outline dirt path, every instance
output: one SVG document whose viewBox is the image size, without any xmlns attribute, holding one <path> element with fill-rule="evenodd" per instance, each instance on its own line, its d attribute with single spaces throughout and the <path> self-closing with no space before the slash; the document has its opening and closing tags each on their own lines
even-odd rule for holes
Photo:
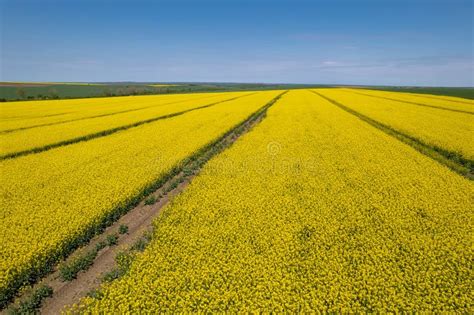
<svg viewBox="0 0 474 315">
<path fill-rule="evenodd" d="M 93 289 L 99 287 L 103 275 L 115 266 L 115 257 L 118 252 L 130 246 L 136 241 L 143 236 L 146 231 L 151 231 L 152 223 L 153 219 L 158 215 L 160 211 L 170 200 L 187 186 L 188 182 L 183 182 L 159 201 L 152 205 L 145 205 L 143 201 L 136 207 L 122 217 L 112 226 L 106 230 L 105 235 L 112 234 L 117 231 L 119 226 L 123 224 L 128 226 L 129 229 L 127 234 L 121 235 L 117 245 L 112 247 L 107 247 L 100 251 L 93 264 L 87 271 L 80 272 L 75 280 L 67 282 L 62 282 L 57 271 L 42 282 L 46 283 L 52 287 L 54 293 L 52 297 L 45 300 L 41 309 L 41 314 L 58 314 L 67 305 L 75 303 Z M 99 240 L 95 238 L 87 247 L 92 249 Z M 162 188 L 152 194 L 156 196 L 164 191 Z"/>
<path fill-rule="evenodd" d="M 144 200 L 137 206 L 124 215 L 100 235 L 96 236 L 86 245 L 70 256 L 65 262 L 69 261 L 82 252 L 93 250 L 98 243 L 102 241 L 109 235 L 120 235 L 116 246 L 108 246 L 99 251 L 91 267 L 78 273 L 76 278 L 68 282 L 62 282 L 57 266 L 54 272 L 42 280 L 37 286 L 41 284 L 50 286 L 53 290 L 53 295 L 43 301 L 40 311 L 43 314 L 59 314 L 66 306 L 76 303 L 89 292 L 100 287 L 103 275 L 115 267 L 115 256 L 120 252 L 130 247 L 147 232 L 152 231 L 152 223 L 163 207 L 175 196 L 184 190 L 191 181 L 198 173 L 203 164 L 211 158 L 229 146 L 258 123 L 265 117 L 267 109 L 275 103 L 285 92 L 272 100 L 244 122 L 235 128 L 212 146 L 206 150 L 195 160 L 184 165 L 194 170 L 190 173 L 180 172 L 165 183 L 148 197 L 153 196 L 157 198 L 157 202 L 151 205 L 146 205 Z M 127 234 L 118 234 L 120 225 L 125 225 L 129 228 Z"/>
</svg>

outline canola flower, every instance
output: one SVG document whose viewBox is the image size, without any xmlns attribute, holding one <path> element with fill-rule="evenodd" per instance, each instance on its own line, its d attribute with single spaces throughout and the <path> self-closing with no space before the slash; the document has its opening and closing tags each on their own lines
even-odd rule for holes
<svg viewBox="0 0 474 315">
<path fill-rule="evenodd" d="M 474 143 L 471 138 L 474 133 L 474 116 L 469 114 L 448 111 L 425 107 L 383 99 L 379 99 L 368 96 L 361 95 L 340 89 L 319 89 L 315 91 L 344 105 L 349 108 L 377 121 L 416 138 L 429 145 L 453 152 L 458 153 L 465 158 L 470 160 L 474 160 Z"/>
<path fill-rule="evenodd" d="M 4 181 L 1 188 L 2 208 L 0 215 L 0 238 L 2 242 L 0 249 L 0 296 L 19 283 L 61 256 L 69 250 L 70 245 L 118 208 L 123 207 L 140 195 L 144 189 L 170 172 L 181 162 L 238 124 L 278 95 L 282 91 L 269 91 L 254 94 L 250 96 L 145 125 L 108 136 L 40 153 L 0 162 Z"/>
<path fill-rule="evenodd" d="M 68 312 L 100 313 L 279 312 L 432 312 L 447 311 L 472 312 L 472 209 L 473 183 L 309 91 L 288 92 L 269 110 L 265 119 L 227 150 L 208 162 L 186 190 L 172 201 L 155 221 L 155 229 L 152 241 L 143 253 L 138 255 L 125 276 L 102 287 L 99 299 L 86 297 Z"/>
<path fill-rule="evenodd" d="M 170 103 L 183 100 L 196 100 L 208 98 L 224 94 L 222 93 L 197 93 L 195 94 L 182 94 L 142 96 L 133 96 L 98 98 L 73 99 L 65 100 L 47 100 L 31 101 L 9 102 L 0 104 L 0 118 L 2 121 L 0 128 L 1 133 L 10 132 L 33 127 L 39 127 L 56 123 L 65 123 L 79 119 L 84 119 L 91 118 L 103 115 L 107 115 L 145 108 L 149 108 L 152 103 L 157 105 Z"/>
<path fill-rule="evenodd" d="M 120 105 L 121 112 L 114 115 L 101 116 L 87 119 L 80 119 L 62 124 L 56 124 L 6 133 L 0 134 L 0 142 L 2 145 L 0 149 L 0 155 L 10 154 L 42 147 L 88 135 L 154 118 L 188 110 L 222 101 L 244 96 L 251 93 L 221 93 L 217 95 L 209 95 L 205 98 L 196 99 L 196 97 L 191 98 L 180 95 L 174 97 L 162 98 L 154 98 L 140 99 L 136 102 L 142 106 L 137 108 L 137 103 L 130 111 L 128 108 L 128 102 Z"/>
<path fill-rule="evenodd" d="M 343 89 L 347 91 L 358 92 L 371 95 L 396 99 L 403 101 L 413 102 L 430 106 L 433 106 L 444 109 L 457 110 L 468 112 L 474 114 L 474 100 L 467 99 L 455 97 L 421 94 L 411 93 L 395 92 L 381 91 L 377 90 L 355 89 Z"/>
</svg>

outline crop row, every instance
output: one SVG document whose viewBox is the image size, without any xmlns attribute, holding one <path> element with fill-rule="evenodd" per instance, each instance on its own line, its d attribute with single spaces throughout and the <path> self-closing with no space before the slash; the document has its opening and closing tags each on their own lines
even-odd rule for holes
<svg viewBox="0 0 474 315">
<path fill-rule="evenodd" d="M 474 114 L 474 101 L 466 99 L 453 97 L 439 96 L 420 94 L 393 92 L 358 89 L 343 89 L 346 91 L 368 95 L 381 98 L 385 98 L 398 101 L 411 103 L 415 105 L 425 106 L 458 112 L 463 112 L 469 114 Z"/>
<path fill-rule="evenodd" d="M 108 136 L 81 143 L 15 159 L 1 161 L 2 176 L 9 179 L 2 184 L 1 192 L 3 209 L 1 214 L 0 233 L 2 244 L 0 251 L 0 299 L 2 303 L 22 284 L 32 280 L 44 272 L 45 268 L 66 255 L 74 248 L 100 230 L 105 225 L 139 199 L 170 173 L 174 172 L 181 162 L 190 157 L 263 106 L 280 92 L 270 91 L 256 94 L 157 122 L 144 125 Z"/>
<path fill-rule="evenodd" d="M 1 117 L 2 121 L 1 132 L 9 132 L 44 125 L 67 122 L 73 120 L 82 119 L 140 109 L 149 105 L 151 101 L 158 104 L 172 102 L 178 96 L 179 99 L 197 99 L 210 96 L 209 94 L 193 94 L 188 96 L 184 95 L 135 96 L 125 97 L 93 98 L 84 99 L 33 101 L 8 103 L 2 104 L 2 108 Z"/>
<path fill-rule="evenodd" d="M 113 108 L 104 108 L 97 104 L 88 104 L 89 106 L 84 107 L 77 104 L 75 111 L 69 113 L 55 110 L 56 113 L 42 117 L 22 118 L 12 118 L 2 112 L 2 121 L 7 124 L 16 126 L 12 128 L 2 128 L 0 133 L 8 133 L 56 125 L 65 124 L 81 120 L 86 120 L 110 116 L 147 109 L 152 107 L 179 103 L 191 100 L 198 100 L 208 98 L 213 98 L 222 94 L 217 94 L 201 96 L 192 94 L 188 97 L 184 96 L 171 98 L 170 96 L 164 96 L 146 99 L 130 100 L 123 100 L 120 102 L 113 102 L 109 100 L 110 98 L 105 99 L 104 104 L 109 105 L 113 104 Z M 19 107 L 20 111 L 23 112 L 23 108 Z M 42 122 L 37 123 L 38 120 Z"/>
<path fill-rule="evenodd" d="M 1 156 L 14 156 L 24 152 L 39 151 L 45 147 L 58 146 L 65 142 L 72 142 L 76 139 L 99 133 L 103 133 L 108 130 L 119 129 L 124 126 L 132 126 L 142 121 L 146 121 L 205 106 L 247 95 L 248 93 L 223 93 L 225 94 L 215 95 L 212 99 L 200 100 L 193 99 L 189 100 L 185 99 L 181 96 L 175 96 L 174 102 L 169 99 L 157 101 L 150 100 L 142 105 L 147 105 L 147 107 L 139 110 L 128 110 L 117 114 L 97 117 L 86 119 L 80 119 L 70 122 L 21 130 L 14 132 L 0 134 L 0 140 L 2 144 L 0 152 Z M 123 108 L 128 108 L 128 104 L 122 104 Z"/>
<path fill-rule="evenodd" d="M 331 99 L 336 101 L 353 110 L 368 117 L 402 132 L 417 138 L 425 143 L 434 147 L 440 148 L 458 155 L 462 158 L 468 160 L 474 160 L 474 144 L 471 140 L 474 129 L 474 116 L 468 114 L 441 110 L 388 100 L 375 98 L 337 89 L 318 89 L 317 92 Z"/>
<path fill-rule="evenodd" d="M 257 311 L 280 312 L 307 312 L 316 311 L 343 312 L 430 311 L 453 310 L 468 312 L 471 306 L 472 250 L 472 199 L 474 184 L 408 146 L 309 91 L 290 91 L 268 111 L 267 116 L 259 125 L 206 165 L 190 186 L 167 207 L 156 221 L 153 239 L 144 252 L 136 257 L 127 274 L 102 288 L 98 298 L 85 298 L 71 310 L 98 313 L 157 312 L 244 312 Z"/>
</svg>

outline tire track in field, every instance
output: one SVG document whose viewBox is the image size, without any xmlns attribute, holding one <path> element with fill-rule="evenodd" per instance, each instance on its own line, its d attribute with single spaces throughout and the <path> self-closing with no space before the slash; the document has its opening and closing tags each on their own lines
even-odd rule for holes
<svg viewBox="0 0 474 315">
<path fill-rule="evenodd" d="M 412 96 L 423 98 L 427 98 L 431 99 L 447 101 L 463 104 L 474 105 L 474 103 L 466 101 L 449 99 L 442 96 L 443 95 L 437 96 L 432 96 L 429 94 L 417 94 L 411 93 L 415 95 Z M 404 93 L 410 93 L 408 92 L 401 92 Z M 391 91 L 386 91 L 389 92 Z"/>
<path fill-rule="evenodd" d="M 188 99 L 184 100 L 165 103 L 152 105 L 147 106 L 138 108 L 109 113 L 91 116 L 72 119 L 56 122 L 41 124 L 30 126 L 11 129 L 4 130 L 0 132 L 0 134 L 10 133 L 20 131 L 37 128 L 41 127 L 57 125 L 72 122 L 78 121 L 98 118 L 120 114 L 124 113 L 137 111 L 154 107 L 158 106 L 174 104 L 190 101 L 198 100 L 207 98 L 216 97 L 215 96 L 207 96 L 194 99 Z M 41 116 L 38 118 L 49 117 L 47 116 Z M 121 103 L 126 103 L 129 101 L 124 101 Z M 57 116 L 55 115 L 49 115 L 52 116 Z"/>
<path fill-rule="evenodd" d="M 99 251 L 92 264 L 88 269 L 84 269 L 78 273 L 76 278 L 68 282 L 61 281 L 59 267 L 55 266 L 50 273 L 40 283 L 36 283 L 33 290 L 45 285 L 53 289 L 53 295 L 39 303 L 40 309 L 33 309 L 29 311 L 38 311 L 42 314 L 57 314 L 64 310 L 64 307 L 76 303 L 83 297 L 101 285 L 104 274 L 116 268 L 115 258 L 117 254 L 124 251 L 124 246 L 128 251 L 138 241 L 142 240 L 144 235 L 151 232 L 153 228 L 153 221 L 160 213 L 162 208 L 168 204 L 175 196 L 184 191 L 194 177 L 198 175 L 200 170 L 209 160 L 229 147 L 243 135 L 248 132 L 266 117 L 267 110 L 277 102 L 287 91 L 283 91 L 242 121 L 180 164 L 167 174 L 159 178 L 147 187 L 127 206 L 103 221 L 108 223 L 100 235 L 93 235 L 83 243 L 81 249 L 83 253 L 94 248 L 99 242 L 104 241 L 108 235 L 117 235 L 120 225 L 127 225 L 128 232 L 118 236 L 118 243 L 114 246 L 108 246 Z M 157 201 L 151 205 L 147 205 L 145 200 L 151 197 L 155 197 Z M 18 296 L 16 303 L 21 302 L 28 298 L 28 294 Z M 70 254 L 68 262 L 76 254 L 76 252 Z M 38 282 L 38 278 L 33 280 Z"/>
<path fill-rule="evenodd" d="M 45 118 L 49 117 L 65 115 L 70 114 L 75 112 L 64 112 L 62 113 L 58 113 L 49 115 L 39 116 L 18 116 L 3 118 L 0 120 L 5 121 L 24 120 L 26 119 Z"/>
<path fill-rule="evenodd" d="M 105 130 L 98 132 L 62 141 L 43 146 L 21 151 L 6 154 L 0 157 L 0 161 L 43 152 L 60 147 L 94 139 L 107 136 L 118 132 L 141 126 L 142 125 L 182 115 L 194 111 L 206 108 L 223 103 L 258 93 L 259 92 L 254 92 L 243 95 L 197 107 L 182 111 L 159 116 L 129 124 L 114 128 Z"/>
<path fill-rule="evenodd" d="M 408 101 L 403 100 L 394 98 L 379 96 L 358 92 L 351 90 L 345 90 L 348 92 L 365 96 L 388 100 L 399 102 L 409 104 L 426 107 L 432 108 L 440 110 L 444 110 L 454 112 L 462 113 L 472 115 L 474 115 L 474 112 L 467 111 L 454 109 L 432 105 Z"/>
<path fill-rule="evenodd" d="M 380 122 L 362 114 L 320 93 L 310 90 L 315 94 L 319 96 L 345 111 L 357 117 L 363 121 L 391 136 L 409 145 L 421 153 L 429 157 L 446 166 L 455 172 L 465 177 L 470 180 L 474 180 L 474 161 L 465 158 L 459 154 L 436 146 L 430 145 L 419 139 Z"/>
</svg>

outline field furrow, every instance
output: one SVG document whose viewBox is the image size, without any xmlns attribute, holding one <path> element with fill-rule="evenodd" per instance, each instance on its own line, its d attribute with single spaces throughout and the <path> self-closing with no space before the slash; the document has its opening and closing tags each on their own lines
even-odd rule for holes
<svg viewBox="0 0 474 315">
<path fill-rule="evenodd" d="M 383 95 L 389 95 L 393 97 L 413 101 L 418 100 L 431 105 L 450 106 L 458 106 L 457 109 L 462 109 L 472 111 L 472 107 L 474 106 L 474 100 L 469 99 L 465 98 L 443 95 L 423 94 L 416 93 L 392 92 L 386 91 L 372 90 L 360 89 L 360 91 L 366 92 Z"/>
<path fill-rule="evenodd" d="M 403 96 L 410 97 L 408 96 L 413 95 L 422 99 L 432 99 L 440 101 L 447 101 L 455 103 L 466 104 L 473 106 L 474 105 L 474 101 L 466 98 L 457 97 L 453 97 L 442 95 L 422 94 L 414 93 L 410 93 L 407 95 L 403 93 L 402 92 Z"/>
<path fill-rule="evenodd" d="M 2 122 L 0 133 L 5 133 L 46 126 L 96 118 L 145 109 L 152 107 L 178 103 L 189 100 L 197 100 L 218 97 L 224 93 L 205 93 L 197 94 L 182 94 L 150 96 L 117 97 L 81 99 L 73 100 L 37 101 L 17 102 L 2 104 L 0 106 L 0 118 Z"/>
<path fill-rule="evenodd" d="M 313 90 L 357 112 L 394 129 L 402 133 L 409 135 L 434 148 L 440 152 L 445 151 L 445 156 L 452 156 L 453 160 L 465 161 L 468 168 L 473 165 L 474 155 L 474 143 L 471 138 L 474 133 L 474 116 L 462 113 L 452 112 L 417 106 L 405 105 L 395 101 L 378 99 L 368 96 L 361 95 L 337 89 L 318 89 Z"/>
<path fill-rule="evenodd" d="M 176 116 L 195 110 L 201 109 L 249 95 L 252 93 L 231 93 L 225 94 L 215 97 L 211 100 L 203 101 L 193 100 L 158 106 L 132 113 L 128 112 L 117 115 L 105 117 L 99 117 L 95 119 L 82 120 L 69 123 L 65 125 L 58 125 L 43 127 L 40 129 L 31 129 L 20 132 L 4 134 L 0 134 L 0 140 L 2 144 L 0 159 L 11 158 L 44 151 L 66 145 L 109 135 L 116 132 L 136 127 L 141 125 L 159 120 Z"/>
<path fill-rule="evenodd" d="M 105 137 L 32 155 L 1 161 L 2 177 L 10 179 L 2 185 L 2 208 L 0 227 L 0 237 L 3 243 L 0 249 L 0 295 L 2 304 L 23 283 L 34 279 L 45 271 L 47 267 L 68 253 L 103 227 L 156 186 L 165 178 L 177 170 L 181 161 L 191 157 L 201 149 L 245 119 L 278 95 L 282 91 L 268 91 L 259 93 L 179 116 L 131 129 Z"/>
<path fill-rule="evenodd" d="M 125 276 L 103 287 L 98 299 L 86 298 L 73 309 L 89 313 L 166 312 L 389 312 L 446 310 L 467 312 L 471 309 L 472 247 L 472 199 L 474 184 L 408 146 L 308 91 L 291 91 L 269 110 L 265 119 L 230 148 L 209 162 L 186 190 L 167 207 L 156 221 L 153 239 L 144 252 L 138 255 Z"/>
<path fill-rule="evenodd" d="M 216 94 L 214 95 L 209 95 L 201 97 L 197 97 L 185 98 L 179 100 L 171 101 L 161 100 L 158 102 L 149 102 L 154 104 L 136 108 L 128 108 L 133 107 L 133 103 L 124 105 L 128 109 L 98 114 L 93 116 L 89 116 L 74 118 L 69 119 L 55 122 L 49 122 L 28 126 L 11 129 L 4 130 L 0 131 L 0 133 L 10 133 L 25 130 L 39 128 L 43 127 L 56 125 L 65 124 L 72 122 L 81 121 L 85 120 L 117 115 L 119 114 L 132 112 L 150 108 L 153 107 L 174 104 L 185 102 L 191 100 L 195 101 L 206 98 L 209 99 L 220 96 Z M 55 114 L 54 116 L 64 115 L 62 114 Z M 6 118 L 5 121 L 9 121 Z"/>
<path fill-rule="evenodd" d="M 344 90 L 346 91 L 361 95 L 367 96 L 393 101 L 414 105 L 421 106 L 443 110 L 451 111 L 456 112 L 467 114 L 474 115 L 474 111 L 473 107 L 474 103 L 470 105 L 466 105 L 438 99 L 436 100 L 430 99 L 420 100 L 415 96 L 411 96 L 397 95 L 400 93 L 393 93 L 383 92 L 368 90 L 357 90 L 354 89 L 350 90 Z"/>
<path fill-rule="evenodd" d="M 444 150 L 427 144 L 417 138 L 402 132 L 362 114 L 342 104 L 315 91 L 311 91 L 315 94 L 318 95 L 336 106 L 353 115 L 384 132 L 409 145 L 421 153 L 441 163 L 463 176 L 469 179 L 474 179 L 474 173 L 471 162 Z"/>
</svg>

